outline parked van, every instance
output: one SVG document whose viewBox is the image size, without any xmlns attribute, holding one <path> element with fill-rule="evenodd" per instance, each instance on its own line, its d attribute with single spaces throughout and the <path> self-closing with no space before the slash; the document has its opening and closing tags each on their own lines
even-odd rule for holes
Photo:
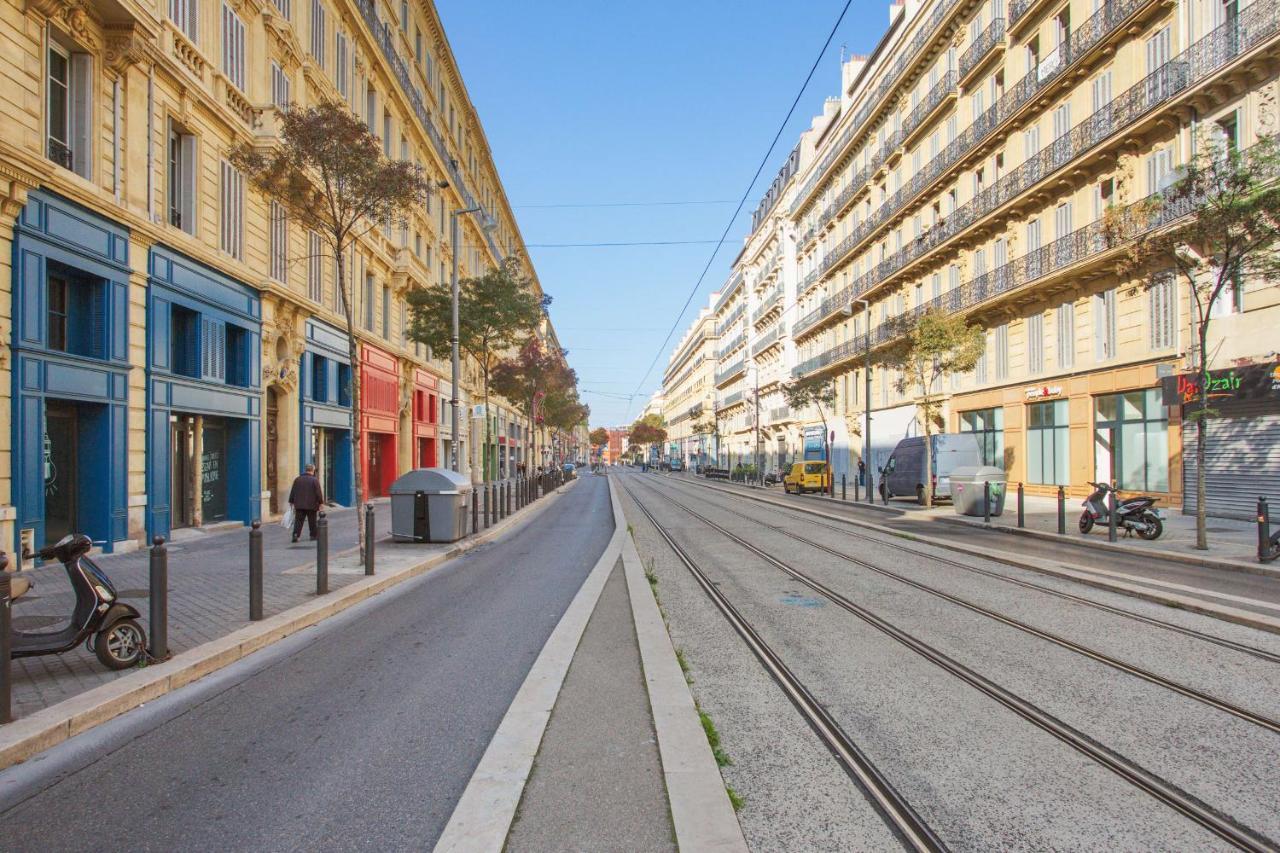
<svg viewBox="0 0 1280 853">
<path fill-rule="evenodd" d="M 925 463 L 925 437 L 919 436 L 903 439 L 898 443 L 881 473 L 880 490 L 885 497 L 914 496 L 921 505 L 924 501 Z M 968 433 L 931 435 L 932 445 L 935 499 L 950 500 L 950 473 L 957 468 L 984 464 L 976 436 Z"/>
<path fill-rule="evenodd" d="M 830 489 L 830 478 L 827 463 L 822 461 L 794 462 L 790 471 L 783 479 L 784 492 L 802 494 L 807 491 L 821 492 Z"/>
</svg>

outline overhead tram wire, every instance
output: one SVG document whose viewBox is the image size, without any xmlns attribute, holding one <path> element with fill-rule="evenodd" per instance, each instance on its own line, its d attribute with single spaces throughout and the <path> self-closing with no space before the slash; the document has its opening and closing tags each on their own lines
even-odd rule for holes
<svg viewBox="0 0 1280 853">
<path fill-rule="evenodd" d="M 696 295 L 735 222 L 742 211 L 748 198 L 794 113 L 797 106 L 830 45 L 853 0 L 846 0 L 822 47 L 815 58 L 804 81 L 795 96 L 770 145 L 737 205 L 713 251 L 666 336 L 638 384 L 632 398 L 639 396 L 641 389 L 679 326 L 693 299 Z M 626 414 L 629 418 L 630 405 Z"/>
<path fill-rule="evenodd" d="M 689 200 L 645 202 L 615 202 L 593 203 L 564 203 L 515 205 L 513 209 L 547 209 L 612 208 L 643 207 L 680 206 L 734 204 L 734 200 L 729 199 L 725 200 Z"/>
</svg>

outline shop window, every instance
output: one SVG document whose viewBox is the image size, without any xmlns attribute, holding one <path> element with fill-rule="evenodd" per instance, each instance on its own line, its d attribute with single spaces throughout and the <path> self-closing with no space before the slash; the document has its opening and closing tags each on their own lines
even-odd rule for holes
<svg viewBox="0 0 1280 853">
<path fill-rule="evenodd" d="M 251 345 L 254 336 L 248 330 L 228 324 L 225 328 L 225 380 L 227 384 L 243 387 L 249 387 L 256 384 L 251 369 Z"/>
<path fill-rule="evenodd" d="M 1003 408 L 992 408 L 962 412 L 960 416 L 960 431 L 974 434 L 981 452 L 983 464 L 997 467 L 1004 468 Z"/>
<path fill-rule="evenodd" d="M 1029 483 L 1048 485 L 1069 485 L 1069 442 L 1068 403 L 1065 399 L 1028 405 L 1028 418 L 1027 477 Z"/>
<path fill-rule="evenodd" d="M 58 165 L 88 179 L 92 179 L 92 56 L 86 53 L 69 51 L 50 37 L 47 57 L 47 75 L 46 156 Z"/>
<path fill-rule="evenodd" d="M 194 378 L 200 376 L 200 356 L 199 352 L 200 334 L 200 318 L 199 313 L 178 305 L 172 305 L 170 326 L 171 356 L 170 364 L 173 373 Z"/>
<path fill-rule="evenodd" d="M 46 283 L 46 345 L 49 350 L 92 358 L 106 358 L 106 287 L 103 281 L 79 276 L 57 265 L 51 264 Z"/>
<path fill-rule="evenodd" d="M 1120 490 L 1168 492 L 1168 467 L 1169 459 L 1167 409 L 1162 403 L 1162 391 L 1158 388 L 1095 397 L 1095 479 L 1106 481 L 1115 479 Z"/>
<path fill-rule="evenodd" d="M 327 402 L 329 398 L 327 386 L 328 378 L 328 367 L 327 360 L 321 356 L 312 354 L 312 360 L 310 389 L 310 396 L 313 401 L 320 402 Z"/>
<path fill-rule="evenodd" d="M 338 364 L 337 369 L 337 403 L 341 406 L 351 406 L 351 382 L 352 378 L 350 365 L 344 364 Z"/>
</svg>

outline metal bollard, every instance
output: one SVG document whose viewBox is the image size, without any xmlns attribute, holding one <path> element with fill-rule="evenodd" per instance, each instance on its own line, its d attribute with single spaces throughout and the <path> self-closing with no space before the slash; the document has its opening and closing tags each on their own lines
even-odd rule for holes
<svg viewBox="0 0 1280 853">
<path fill-rule="evenodd" d="M 1017 489 L 1017 527 L 1021 528 L 1025 527 L 1024 503 L 1024 487 L 1022 482 L 1019 482 Z"/>
<path fill-rule="evenodd" d="M 509 515 L 510 511 L 507 488 L 507 483 L 499 483 L 497 486 L 499 494 L 499 502 L 500 518 L 504 519 Z"/>
<path fill-rule="evenodd" d="M 841 478 L 841 501 L 847 501 L 847 488 L 846 475 L 842 473 Z"/>
<path fill-rule="evenodd" d="M 152 659 L 159 661 L 168 658 L 167 636 L 168 620 L 168 573 L 167 550 L 164 536 L 155 536 L 149 556 L 149 616 L 150 646 L 149 653 Z"/>
<path fill-rule="evenodd" d="M 861 482 L 859 479 L 855 479 L 855 498 L 854 502 L 857 503 L 861 501 L 860 493 L 861 487 Z"/>
<path fill-rule="evenodd" d="M 512 481 L 508 481 L 506 485 L 506 494 L 507 498 L 508 515 L 511 515 L 513 511 L 517 510 L 515 494 L 514 493 L 514 484 Z"/>
<path fill-rule="evenodd" d="M 1108 494 L 1108 536 L 1109 542 L 1117 542 L 1117 503 L 1114 482 L 1111 490 Z"/>
<path fill-rule="evenodd" d="M 1257 554 L 1259 562 L 1270 562 L 1276 559 L 1278 553 L 1271 543 L 1269 508 L 1268 499 L 1264 496 L 1259 496 L 1257 504 L 1257 517 L 1258 531 Z"/>
<path fill-rule="evenodd" d="M 371 576 L 375 574 L 375 564 L 376 548 L 375 538 L 376 531 L 374 509 L 373 503 L 367 503 L 365 511 L 365 538 L 366 552 L 364 566 L 366 576 Z"/>
<path fill-rule="evenodd" d="M 250 549 L 249 570 L 249 617 L 251 621 L 260 621 L 263 617 L 263 536 L 260 520 L 253 520 L 249 536 Z"/>
<path fill-rule="evenodd" d="M 317 525 L 317 536 L 316 545 L 317 549 L 316 570 L 316 595 L 323 595 L 328 593 L 328 521 L 325 511 L 319 511 Z"/>
<path fill-rule="evenodd" d="M 479 495 L 477 491 L 473 488 L 471 503 L 471 533 L 474 535 L 479 532 L 478 521 L 478 507 Z"/>
<path fill-rule="evenodd" d="M 487 529 L 490 525 L 490 491 L 487 484 L 483 484 L 481 488 L 483 495 L 483 512 L 484 528 Z"/>
<path fill-rule="evenodd" d="M 991 515 L 991 490 L 989 481 L 984 481 L 984 494 L 983 498 L 984 506 L 984 524 L 990 525 Z"/>
<path fill-rule="evenodd" d="M 11 704 L 12 678 L 11 660 L 12 656 L 12 626 L 10 573 L 6 571 L 8 567 L 8 556 L 0 551 L 0 723 L 12 722 Z"/>
<path fill-rule="evenodd" d="M 1059 484 L 1057 492 L 1058 535 L 1065 535 L 1066 529 L 1065 496 L 1064 487 Z"/>
</svg>

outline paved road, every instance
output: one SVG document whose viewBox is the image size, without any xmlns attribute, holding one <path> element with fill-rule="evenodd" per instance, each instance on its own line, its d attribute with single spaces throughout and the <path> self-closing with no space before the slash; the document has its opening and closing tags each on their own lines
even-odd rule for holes
<svg viewBox="0 0 1280 853">
<path fill-rule="evenodd" d="M 267 850 L 430 849 L 542 645 L 607 543 L 613 528 L 606 480 L 588 477 L 579 482 L 531 524 L 287 642 L 263 666 L 247 660 L 246 672 L 190 688 L 158 703 L 156 729 L 134 737 L 147 723 L 147 707 L 46 754 L 48 759 L 0 773 L 0 796 L 13 798 L 21 788 L 46 786 L 17 805 L 0 801 L 5 850 Z M 56 779 L 59 766 L 70 763 L 73 772 Z"/>
<path fill-rule="evenodd" d="M 953 849 L 1200 849 L 1221 847 L 1223 842 L 1164 804 L 972 687 L 693 517 L 695 512 L 811 575 L 821 583 L 1128 759 L 1275 843 L 1280 836 L 1280 773 L 1274 763 L 1277 733 L 913 586 L 906 579 L 1030 625 L 1272 719 L 1280 719 L 1280 665 L 1182 633 L 1002 580 L 1002 576 L 1073 592 L 1116 608 L 1276 653 L 1280 644 L 1275 636 L 966 557 L 984 575 L 933 558 L 947 556 L 945 547 L 911 555 L 892 543 L 858 538 L 767 507 L 668 478 L 631 475 L 622 478 L 887 776 Z M 854 846 L 873 831 L 876 817 L 865 801 L 847 809 L 819 784 L 856 791 L 850 781 L 834 784 L 811 753 L 812 733 L 775 750 L 779 711 L 772 687 L 745 694 L 735 687 L 761 669 L 715 614 L 647 522 L 627 506 L 642 555 L 653 560 L 671 629 L 693 666 L 697 699 L 719 722 L 724 745 L 737 762 L 724 775 L 748 800 L 740 818 L 751 844 L 760 849 Z M 904 578 L 895 579 L 764 527 L 771 524 Z M 805 809 L 777 779 L 804 780 Z"/>
</svg>

